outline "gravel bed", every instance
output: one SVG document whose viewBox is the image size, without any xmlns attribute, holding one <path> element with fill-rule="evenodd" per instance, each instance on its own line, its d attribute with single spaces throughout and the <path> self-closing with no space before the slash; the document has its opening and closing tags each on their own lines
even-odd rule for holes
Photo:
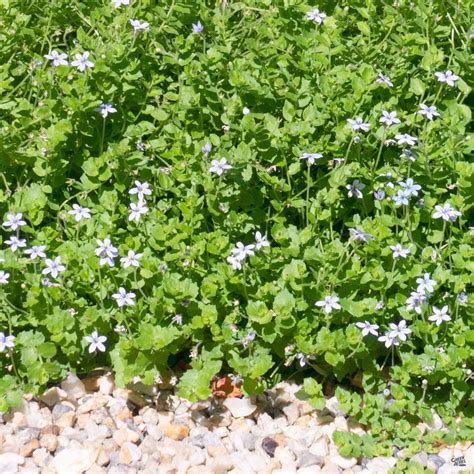
<svg viewBox="0 0 474 474">
<path fill-rule="evenodd" d="M 315 412 L 308 403 L 296 399 L 294 394 L 300 387 L 294 384 L 281 383 L 261 397 L 212 399 L 193 404 L 174 395 L 171 390 L 161 390 L 155 393 L 148 387 L 136 385 L 133 390 L 116 388 L 111 374 L 82 380 L 71 374 L 59 387 L 52 387 L 40 398 L 25 397 L 21 407 L 0 416 L 0 473 L 77 474 L 125 473 L 134 474 L 243 474 L 386 473 L 396 464 L 398 454 L 394 448 L 393 457 L 361 458 L 345 458 L 340 455 L 331 438 L 335 430 L 348 430 L 363 433 L 362 427 L 353 424 L 339 411 L 336 398 L 329 398 L 324 412 Z M 474 467 L 474 445 L 467 444 L 441 450 L 438 455 L 420 453 L 413 457 L 430 471 L 445 474 L 456 472 L 450 459 L 462 455 Z M 151 405 L 149 396 L 155 400 Z"/>
</svg>

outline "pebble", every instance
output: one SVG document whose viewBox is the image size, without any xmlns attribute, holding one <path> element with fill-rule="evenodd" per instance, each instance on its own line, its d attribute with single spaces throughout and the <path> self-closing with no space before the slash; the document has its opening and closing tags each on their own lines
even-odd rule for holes
<svg viewBox="0 0 474 474">
<path fill-rule="evenodd" d="M 98 450 L 88 449 L 81 448 L 81 449 L 68 448 L 58 452 L 49 465 L 52 468 L 59 472 L 57 473 L 79 474 L 89 469 L 94 464 L 98 454 Z"/>
<path fill-rule="evenodd" d="M 164 435 L 174 440 L 180 441 L 187 437 L 189 433 L 189 429 L 186 425 L 176 424 L 171 424 L 166 427 L 164 431 Z"/>
<path fill-rule="evenodd" d="M 19 468 L 18 466 L 23 465 L 26 459 L 22 456 L 14 453 L 4 453 L 0 455 L 0 472 L 3 474 L 11 474 L 16 473 Z"/>
<path fill-rule="evenodd" d="M 394 467 L 397 462 L 396 458 L 390 457 L 377 457 L 372 459 L 367 463 L 366 468 L 371 472 L 375 472 L 378 474 L 384 474 L 388 472 L 393 467 Z"/>
<path fill-rule="evenodd" d="M 57 449 L 58 445 L 58 439 L 56 435 L 52 434 L 44 434 L 40 439 L 39 443 L 42 448 L 46 448 L 49 452 L 53 452 Z"/>
<path fill-rule="evenodd" d="M 228 409 L 233 417 L 237 418 L 249 416 L 254 413 L 257 407 L 250 399 L 246 398 L 238 399 L 240 398 L 226 398 L 224 402 L 224 406 Z"/>
<path fill-rule="evenodd" d="M 84 385 L 82 381 L 73 373 L 69 373 L 66 379 L 61 384 L 61 388 L 67 393 L 68 398 L 76 400 L 85 396 L 86 394 L 86 390 Z"/>
</svg>

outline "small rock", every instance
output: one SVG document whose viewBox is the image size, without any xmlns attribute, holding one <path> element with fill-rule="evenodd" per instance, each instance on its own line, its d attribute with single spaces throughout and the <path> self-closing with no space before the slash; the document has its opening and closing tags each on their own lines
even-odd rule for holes
<svg viewBox="0 0 474 474">
<path fill-rule="evenodd" d="M 112 394 L 114 389 L 115 389 L 114 377 L 111 373 L 109 373 L 100 377 L 99 382 L 99 392 L 103 394 L 104 395 L 110 395 Z"/>
<path fill-rule="evenodd" d="M 209 431 L 205 428 L 197 428 L 193 430 L 190 439 L 191 444 L 199 448 L 207 448 L 208 445 L 222 446 L 222 442 L 219 436 Z"/>
<path fill-rule="evenodd" d="M 336 416 L 334 420 L 334 425 L 337 431 L 349 431 L 347 419 L 342 416 Z"/>
<path fill-rule="evenodd" d="M 87 392 L 97 392 L 99 389 L 99 383 L 100 375 L 91 375 L 93 376 L 89 376 L 82 379 L 81 380 L 84 385 Z"/>
<path fill-rule="evenodd" d="M 467 465 L 471 467 L 472 470 L 474 467 L 474 444 L 472 444 L 466 451 L 464 455 L 466 462 Z"/>
<path fill-rule="evenodd" d="M 439 456 L 435 454 L 430 454 L 429 453 L 428 458 L 426 465 L 427 468 L 435 472 L 445 464 L 445 460 Z"/>
<path fill-rule="evenodd" d="M 75 409 L 74 405 L 72 403 L 68 402 L 63 402 L 54 406 L 52 413 L 53 421 L 55 421 L 61 417 L 63 415 L 68 412 L 74 411 Z"/>
<path fill-rule="evenodd" d="M 335 464 L 329 461 L 327 461 L 324 466 L 321 470 L 320 472 L 322 473 L 331 474 L 338 474 L 342 472 L 343 472 L 342 469 Z"/>
<path fill-rule="evenodd" d="M 60 418 L 56 420 L 56 425 L 61 429 L 68 427 L 72 427 L 74 424 L 76 420 L 76 414 L 72 411 L 70 411 L 61 416 Z"/>
<path fill-rule="evenodd" d="M 187 426 L 179 424 L 170 424 L 165 428 L 164 432 L 165 436 L 166 436 L 177 441 L 180 441 L 187 437 L 189 433 L 189 429 Z"/>
<path fill-rule="evenodd" d="M 128 442 L 137 443 L 140 438 L 139 434 L 134 431 L 130 429 L 124 425 L 118 430 L 113 433 L 113 438 L 117 444 L 120 448 L 124 443 Z"/>
<path fill-rule="evenodd" d="M 34 451 L 32 456 L 36 465 L 37 465 L 42 468 L 44 467 L 51 461 L 52 457 L 48 450 L 44 448 L 39 448 Z"/>
<path fill-rule="evenodd" d="M 161 430 L 155 425 L 147 425 L 147 427 L 146 429 L 148 433 L 153 439 L 155 441 L 160 441 L 163 436 L 163 434 Z"/>
<path fill-rule="evenodd" d="M 438 415 L 434 409 L 431 409 L 432 415 L 432 419 L 430 422 L 426 422 L 427 425 L 431 428 L 436 430 L 440 430 L 444 428 L 444 424 L 442 420 L 439 415 Z"/>
<path fill-rule="evenodd" d="M 310 466 L 322 466 L 324 463 L 325 458 L 323 456 L 319 456 L 312 453 L 308 450 L 303 450 L 305 451 L 301 451 L 298 455 L 298 464 L 300 468 L 302 468 Z"/>
<path fill-rule="evenodd" d="M 394 467 L 397 462 L 396 458 L 390 457 L 376 457 L 367 462 L 366 468 L 371 472 L 375 472 L 378 474 L 384 474 L 388 472 L 392 467 Z"/>
<path fill-rule="evenodd" d="M 42 428 L 39 434 L 42 436 L 48 434 L 58 435 L 60 431 L 59 427 L 57 425 L 51 424 L 52 425 L 48 425 Z"/>
<path fill-rule="evenodd" d="M 28 414 L 27 413 L 26 419 L 27 417 L 27 422 L 29 427 L 34 428 L 38 428 L 40 429 L 46 426 L 52 422 L 52 417 L 50 413 L 49 412 L 49 416 L 44 413 L 40 412 L 33 412 Z"/>
<path fill-rule="evenodd" d="M 425 467 L 427 466 L 428 460 L 428 456 L 426 452 L 420 452 L 411 457 L 411 461 L 416 462 Z"/>
<path fill-rule="evenodd" d="M 271 457 L 273 457 L 275 453 L 275 451 L 278 446 L 278 442 L 273 439 L 269 437 L 265 437 L 262 441 L 262 447 L 265 452 Z"/>
<path fill-rule="evenodd" d="M 93 396 L 87 399 L 82 399 L 85 401 L 81 404 L 80 404 L 76 411 L 77 415 L 85 414 L 103 407 L 107 404 L 109 400 L 108 396 L 102 396 Z"/>
<path fill-rule="evenodd" d="M 327 458 L 327 461 L 338 466 L 343 469 L 349 469 L 356 465 L 358 460 L 354 457 L 347 458 L 333 452 L 334 453 L 330 453 L 329 458 Z"/>
<path fill-rule="evenodd" d="M 340 405 L 336 397 L 334 396 L 326 400 L 326 409 L 329 413 L 335 417 L 338 416 L 345 416 L 344 412 L 340 409 Z"/>
<path fill-rule="evenodd" d="M 245 417 L 250 415 L 256 411 L 257 407 L 249 398 L 241 398 L 243 399 L 235 398 L 226 398 L 223 404 L 231 413 L 234 418 Z"/>
<path fill-rule="evenodd" d="M 96 460 L 96 464 L 100 466 L 104 466 L 108 464 L 110 460 L 110 459 L 105 449 L 101 448 L 98 455 Z"/>
<path fill-rule="evenodd" d="M 39 448 L 40 447 L 39 442 L 37 439 L 33 439 L 20 448 L 19 454 L 24 457 L 28 457 L 32 456 L 33 451 Z"/>
<path fill-rule="evenodd" d="M 80 474 L 89 469 L 94 464 L 99 452 L 99 450 L 81 448 L 82 449 L 66 448 L 55 455 L 49 466 L 54 469 L 59 473 L 76 474 Z"/>
<path fill-rule="evenodd" d="M 28 425 L 27 419 L 25 415 L 21 412 L 14 412 L 11 419 L 9 422 L 14 430 L 15 431 L 21 428 L 27 427 Z"/>
<path fill-rule="evenodd" d="M 83 398 L 86 394 L 86 390 L 84 385 L 80 379 L 74 374 L 70 372 L 65 380 L 61 383 L 61 387 L 67 394 L 68 398 L 75 399 Z"/>
<path fill-rule="evenodd" d="M 0 472 L 3 474 L 12 474 L 17 472 L 19 468 L 18 467 L 19 465 L 23 465 L 25 461 L 24 457 L 20 455 L 13 453 L 4 453 L 0 455 Z"/>
<path fill-rule="evenodd" d="M 297 421 L 300 415 L 299 409 L 297 405 L 293 403 L 283 407 L 282 410 L 285 415 L 287 419 L 289 424 L 292 425 Z"/>
<path fill-rule="evenodd" d="M 328 455 L 329 451 L 328 446 L 329 442 L 327 436 L 323 436 L 316 441 L 310 446 L 309 451 L 313 454 L 318 456 L 325 457 Z"/>
<path fill-rule="evenodd" d="M 136 462 L 140 459 L 141 455 L 141 449 L 134 444 L 130 442 L 125 442 L 120 450 L 119 459 L 120 463 L 128 465 L 129 464 Z"/>
<path fill-rule="evenodd" d="M 52 434 L 46 434 L 41 437 L 39 442 L 41 447 L 46 448 L 49 452 L 53 452 L 57 449 L 58 445 L 58 439 L 56 435 Z"/>
<path fill-rule="evenodd" d="M 67 398 L 67 393 L 63 390 L 58 387 L 53 387 L 48 389 L 44 394 L 38 397 L 41 401 L 47 405 L 47 406 L 52 407 L 57 404 L 61 401 Z"/>
</svg>

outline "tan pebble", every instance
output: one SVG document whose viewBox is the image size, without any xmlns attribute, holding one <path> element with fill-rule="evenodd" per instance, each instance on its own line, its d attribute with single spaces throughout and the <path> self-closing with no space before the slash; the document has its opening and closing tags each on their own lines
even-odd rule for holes
<svg viewBox="0 0 474 474">
<path fill-rule="evenodd" d="M 87 470 L 87 474 L 106 474 L 107 470 L 102 467 L 96 464 L 94 464 Z"/>
<path fill-rule="evenodd" d="M 46 435 L 48 434 L 59 435 L 60 430 L 58 426 L 56 425 L 48 425 L 44 427 L 43 427 L 40 432 L 40 436 Z"/>
<path fill-rule="evenodd" d="M 140 450 L 134 443 L 126 442 L 121 448 L 119 455 L 119 459 L 120 463 L 127 465 L 139 460 L 141 455 Z"/>
<path fill-rule="evenodd" d="M 40 446 L 46 448 L 49 452 L 53 452 L 57 449 L 58 445 L 58 439 L 56 435 L 52 434 L 44 434 L 40 439 Z"/>
<path fill-rule="evenodd" d="M 23 413 L 19 412 L 14 412 L 12 420 L 10 422 L 14 430 L 28 426 L 27 420 L 25 415 Z"/>
<path fill-rule="evenodd" d="M 131 430 L 124 425 L 118 430 L 113 433 L 113 438 L 117 445 L 121 447 L 123 445 L 127 442 L 137 443 L 141 437 L 135 431 Z"/>
<path fill-rule="evenodd" d="M 128 419 L 132 419 L 132 412 L 126 407 L 124 407 L 118 414 L 116 418 L 117 420 L 124 421 Z"/>
<path fill-rule="evenodd" d="M 284 446 L 285 442 L 285 437 L 283 433 L 276 433 L 272 438 L 277 442 L 279 446 Z"/>
<path fill-rule="evenodd" d="M 63 429 L 67 427 L 72 427 L 74 424 L 76 420 L 76 414 L 72 411 L 70 411 L 61 416 L 56 422 L 56 426 L 57 426 L 61 429 Z"/>
<path fill-rule="evenodd" d="M 174 457 L 174 456 L 171 455 L 166 453 L 162 453 L 164 454 L 160 454 L 160 464 L 166 464 L 171 463 Z"/>
<path fill-rule="evenodd" d="M 87 378 L 81 379 L 81 380 L 87 392 L 95 392 L 99 390 L 99 382 L 100 376 L 98 375 L 94 375 L 96 376 L 85 377 Z"/>
<path fill-rule="evenodd" d="M 187 426 L 179 424 L 171 424 L 166 427 L 164 432 L 165 436 L 177 441 L 180 441 L 187 437 L 189 433 L 189 429 Z"/>
<path fill-rule="evenodd" d="M 229 454 L 226 448 L 222 446 L 210 445 L 207 446 L 207 451 L 210 456 L 214 458 L 218 459 L 223 456 L 228 456 Z"/>
<path fill-rule="evenodd" d="M 107 404 L 109 400 L 108 396 L 101 395 L 97 395 L 92 398 L 88 400 L 77 408 L 77 414 L 79 415 L 93 411 L 103 407 Z"/>
<path fill-rule="evenodd" d="M 102 448 L 101 447 L 96 461 L 97 465 L 102 466 L 104 466 L 108 464 L 110 460 L 110 459 L 106 451 Z"/>
<path fill-rule="evenodd" d="M 77 415 L 76 422 L 76 427 L 83 429 L 85 428 L 90 418 L 90 415 L 88 414 L 80 414 L 82 415 Z"/>
<path fill-rule="evenodd" d="M 302 416 L 296 420 L 295 424 L 298 425 L 305 426 L 309 426 L 310 422 L 313 421 L 313 417 L 309 415 L 304 415 Z"/>
<path fill-rule="evenodd" d="M 32 455 L 33 451 L 37 449 L 40 445 L 38 440 L 37 439 L 33 439 L 20 448 L 19 452 L 20 456 L 27 457 L 33 456 Z"/>
</svg>

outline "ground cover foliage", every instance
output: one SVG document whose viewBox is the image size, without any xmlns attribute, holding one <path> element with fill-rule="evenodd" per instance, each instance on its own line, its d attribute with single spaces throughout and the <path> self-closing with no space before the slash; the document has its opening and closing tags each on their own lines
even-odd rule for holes
<svg viewBox="0 0 474 474">
<path fill-rule="evenodd" d="M 304 378 L 303 396 L 321 408 L 324 385 L 335 381 L 341 408 L 371 430 L 370 436 L 338 435 L 345 454 L 386 454 L 395 445 L 413 450 L 472 437 L 472 363 L 474 351 L 474 321 L 470 295 L 473 271 L 472 250 L 473 140 L 467 129 L 471 118 L 469 100 L 472 63 L 469 2 L 416 1 L 412 2 L 345 1 L 310 4 L 297 0 L 240 2 L 3 0 L 0 34 L 0 161 L 2 229 L 0 339 L 2 410 L 16 402 L 23 391 L 40 391 L 47 383 L 63 378 L 69 369 L 83 374 L 99 366 L 112 366 L 122 385 L 139 378 L 146 384 L 171 375 L 170 367 L 188 358 L 192 367 L 177 382 L 178 393 L 191 399 L 206 398 L 214 375 L 232 373 L 246 393 L 258 393 L 282 378 Z M 449 428 L 420 437 L 416 422 L 431 420 L 434 408 Z"/>
</svg>

